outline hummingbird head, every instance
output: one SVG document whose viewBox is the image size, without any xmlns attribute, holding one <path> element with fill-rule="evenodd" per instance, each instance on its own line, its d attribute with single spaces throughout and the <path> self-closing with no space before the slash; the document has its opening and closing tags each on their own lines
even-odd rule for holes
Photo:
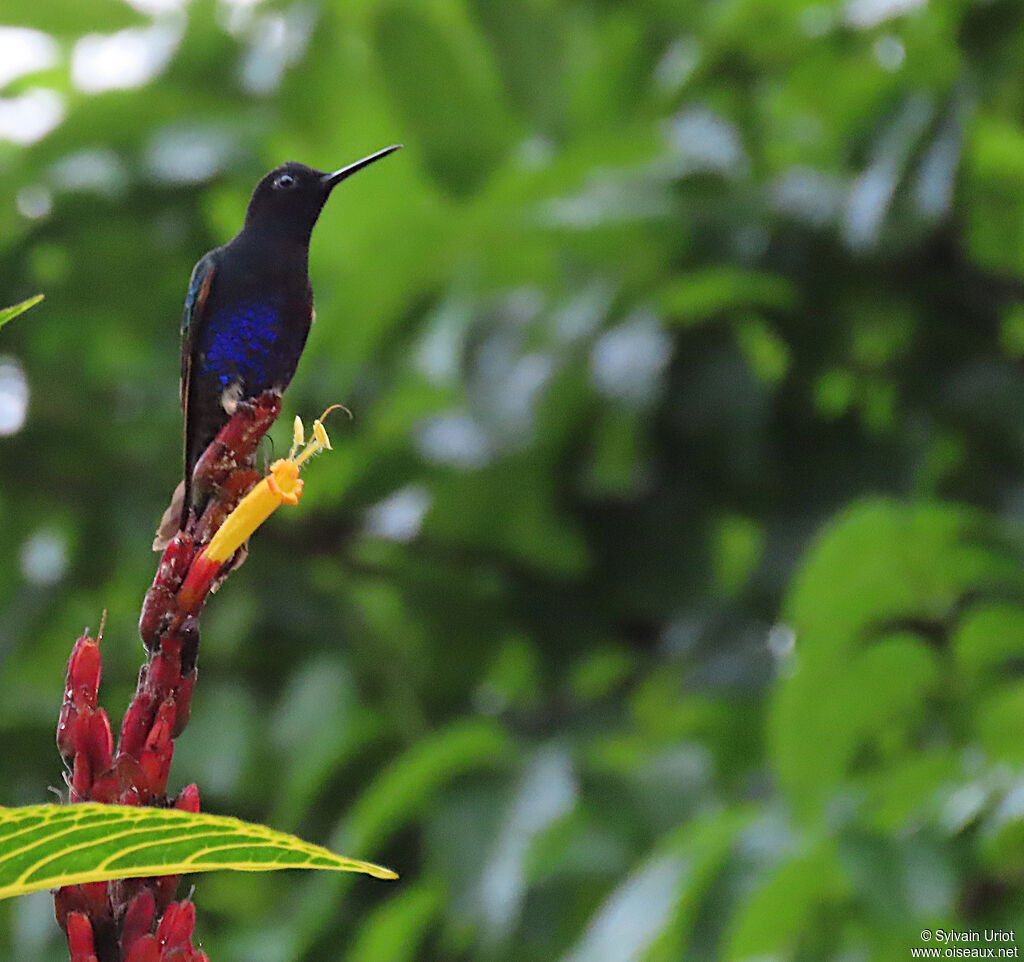
<svg viewBox="0 0 1024 962">
<path fill-rule="evenodd" d="M 245 227 L 268 226 L 308 238 L 328 197 L 335 186 L 359 170 L 399 149 L 401 145 L 392 145 L 367 156 L 333 172 L 323 172 L 296 162 L 288 162 L 266 174 L 254 190 L 246 212 Z"/>
</svg>

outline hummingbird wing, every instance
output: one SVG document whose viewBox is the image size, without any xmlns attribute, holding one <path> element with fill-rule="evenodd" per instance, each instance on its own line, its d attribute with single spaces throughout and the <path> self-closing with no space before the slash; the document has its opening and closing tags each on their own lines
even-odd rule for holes
<svg viewBox="0 0 1024 962">
<path fill-rule="evenodd" d="M 211 251 L 198 261 L 193 270 L 185 300 L 181 328 L 181 372 L 180 395 L 184 418 L 184 449 L 185 471 L 181 528 L 186 525 L 191 504 L 191 486 L 194 463 L 199 453 L 192 450 L 192 439 L 194 431 L 192 404 L 192 371 L 201 329 L 206 321 L 206 309 L 216 273 L 215 251 Z"/>
</svg>

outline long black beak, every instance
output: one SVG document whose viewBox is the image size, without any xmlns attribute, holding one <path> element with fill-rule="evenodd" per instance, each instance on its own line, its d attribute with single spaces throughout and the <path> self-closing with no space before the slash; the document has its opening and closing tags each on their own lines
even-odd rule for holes
<svg viewBox="0 0 1024 962">
<path fill-rule="evenodd" d="M 395 144 L 377 151 L 340 169 L 322 176 L 321 183 L 329 190 L 348 177 L 372 163 L 396 151 L 401 148 L 402 144 Z"/>
</svg>

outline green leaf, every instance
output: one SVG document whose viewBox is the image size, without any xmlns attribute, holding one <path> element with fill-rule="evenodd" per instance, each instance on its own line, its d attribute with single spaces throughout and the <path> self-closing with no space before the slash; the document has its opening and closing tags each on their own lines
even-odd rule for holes
<svg viewBox="0 0 1024 962">
<path fill-rule="evenodd" d="M 40 293 L 14 305 L 4 309 L 0 310 L 0 329 L 8 322 L 23 313 L 43 300 L 45 295 Z"/>
<path fill-rule="evenodd" d="M 425 809 L 439 790 L 461 774 L 480 768 L 499 767 L 513 758 L 513 748 L 506 735 L 496 723 L 484 720 L 468 720 L 452 724 L 417 743 L 375 780 L 355 805 L 345 825 L 342 837 L 358 849 L 364 849 L 387 838 Z"/>
<path fill-rule="evenodd" d="M 716 579 L 726 593 L 734 595 L 740 591 L 752 573 L 760 558 L 763 546 L 763 532 L 756 522 L 736 514 L 729 513 L 720 519 L 714 546 L 714 567 Z"/>
<path fill-rule="evenodd" d="M 1019 803 L 1015 798 L 1019 793 L 1019 788 L 1013 787 L 986 822 L 985 829 L 980 840 L 980 850 L 983 862 L 1004 877 L 1018 876 L 1024 868 L 1024 820 Z"/>
<path fill-rule="evenodd" d="M 506 150 L 515 142 L 515 119 L 506 109 L 502 87 L 491 50 L 479 32 L 466 4 L 451 3 L 415 7 L 403 4 L 384 4 L 376 17 L 375 39 L 384 77 L 401 117 L 402 128 L 416 141 L 433 176 L 454 194 L 469 194 L 501 160 Z M 429 71 L 421 67 L 429 62 Z"/>
<path fill-rule="evenodd" d="M 688 956 L 686 950 L 706 893 L 718 878 L 739 831 L 750 821 L 750 810 L 743 808 L 731 811 L 720 811 L 701 816 L 669 835 L 616 886 L 589 921 L 581 937 L 565 958 L 567 962 L 590 962 L 597 959 L 642 959 L 646 962 L 666 962 Z M 637 919 L 637 924 L 624 927 L 620 923 L 623 918 Z M 610 945 L 616 946 L 610 954 L 606 948 Z"/>
<path fill-rule="evenodd" d="M 227 869 L 239 871 L 266 871 L 290 868 L 312 868 L 364 873 L 390 880 L 398 876 L 386 868 L 339 856 L 328 850 L 275 830 L 229 817 L 175 810 L 87 803 L 72 805 L 51 804 L 0 809 L 0 899 L 64 885 L 124 878 L 179 874 Z"/>
<path fill-rule="evenodd" d="M 386 959 L 390 962 L 411 962 L 421 956 L 420 947 L 428 928 L 434 921 L 444 906 L 444 887 L 435 882 L 427 881 L 411 887 L 385 902 L 371 914 L 359 929 L 347 958 L 351 962 L 373 959 Z"/>
<path fill-rule="evenodd" d="M 21 26 L 49 32 L 61 37 L 75 37 L 81 33 L 114 31 L 129 27 L 145 25 L 145 19 L 128 4 L 110 0 L 99 0 L 85 8 L 72 0 L 56 0 L 43 4 L 27 4 L 5 10 L 4 25 Z"/>
<path fill-rule="evenodd" d="M 850 774 L 858 758 L 888 765 L 903 753 L 908 761 L 913 755 L 911 731 L 921 719 L 927 693 L 940 683 L 933 653 L 914 630 L 917 625 L 946 625 L 965 596 L 984 587 L 1020 583 L 1016 564 L 988 546 L 981 516 L 964 508 L 939 504 L 908 506 L 872 499 L 846 510 L 822 535 L 798 574 L 785 607 L 785 621 L 796 631 L 795 667 L 776 691 L 771 724 L 772 754 L 784 789 L 801 815 L 815 814 Z M 860 764 L 859 774 L 869 774 L 871 765 Z"/>
<path fill-rule="evenodd" d="M 784 378 L 791 363 L 790 350 L 785 340 L 773 331 L 770 325 L 759 317 L 750 316 L 738 323 L 735 328 L 735 337 L 739 348 L 752 372 L 760 382 L 770 385 L 777 384 Z"/>
<path fill-rule="evenodd" d="M 843 897 L 847 884 L 835 855 L 832 843 L 822 842 L 784 864 L 749 895 L 730 924 L 725 958 L 734 960 L 761 958 L 792 958 L 802 935 L 808 930 L 810 919 L 825 905 Z"/>
<path fill-rule="evenodd" d="M 784 311 L 792 310 L 796 306 L 797 294 L 792 283 L 784 277 L 770 273 L 727 266 L 715 266 L 669 281 L 660 292 L 660 305 L 667 315 L 669 322 L 687 326 L 736 308 L 759 307 Z"/>
<path fill-rule="evenodd" d="M 1024 732 L 1024 683 L 1018 682 L 995 690 L 977 709 L 976 730 L 980 744 L 988 757 L 1012 765 L 1020 765 L 1024 757 L 1024 744 L 1021 737 Z"/>
<path fill-rule="evenodd" d="M 954 651 L 958 667 L 965 681 L 973 687 L 983 688 L 1006 677 L 1021 652 L 1020 640 L 1024 635 L 1024 608 L 1007 602 L 991 602 L 979 605 L 966 612 L 953 638 Z"/>
<path fill-rule="evenodd" d="M 701 910 L 707 900 L 709 891 L 722 879 L 730 854 L 734 851 L 739 833 L 747 827 L 753 818 L 753 809 L 740 805 L 732 808 L 699 816 L 668 837 L 659 847 L 683 856 L 687 868 L 666 925 L 652 942 L 644 957 L 645 962 L 667 962 L 686 957 L 695 949 L 693 942 Z"/>
<path fill-rule="evenodd" d="M 1024 208 L 1019 187 L 1024 177 L 1024 137 L 1017 123 L 1009 118 L 988 115 L 980 117 L 974 122 L 964 167 L 964 192 L 968 214 L 966 223 L 969 248 L 975 260 L 987 269 L 995 271 L 1018 272 L 1024 262 L 1024 232 L 1021 227 L 1021 219 Z"/>
</svg>

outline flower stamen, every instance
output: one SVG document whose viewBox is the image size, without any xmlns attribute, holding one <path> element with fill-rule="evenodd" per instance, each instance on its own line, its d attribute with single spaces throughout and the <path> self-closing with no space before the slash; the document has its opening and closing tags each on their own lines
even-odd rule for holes
<svg viewBox="0 0 1024 962">
<path fill-rule="evenodd" d="M 283 504 L 296 505 L 300 500 L 304 484 L 299 474 L 304 463 L 321 451 L 333 449 L 322 420 L 333 411 L 344 406 L 336 404 L 328 408 L 313 424 L 313 437 L 307 444 L 302 420 L 296 415 L 293 430 L 293 442 L 287 458 L 275 461 L 271 466 L 270 473 L 255 485 L 228 516 L 203 550 L 193 561 L 179 596 L 185 604 L 202 598 L 220 569 L 274 511 Z"/>
</svg>

